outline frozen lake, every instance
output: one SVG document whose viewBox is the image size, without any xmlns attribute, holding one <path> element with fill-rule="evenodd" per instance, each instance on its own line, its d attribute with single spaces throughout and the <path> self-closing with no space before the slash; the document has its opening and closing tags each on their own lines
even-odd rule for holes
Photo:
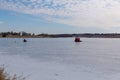
<svg viewBox="0 0 120 80">
<path fill-rule="evenodd" d="M 79 43 L 75 43 L 73 38 L 29 38 L 27 43 L 22 43 L 22 39 L 16 38 L 0 38 L 0 65 L 5 64 L 3 65 L 7 66 L 7 71 L 11 74 L 17 74 L 26 77 L 26 80 L 120 80 L 120 39 L 118 38 L 82 38 L 80 39 L 84 42 Z"/>
</svg>

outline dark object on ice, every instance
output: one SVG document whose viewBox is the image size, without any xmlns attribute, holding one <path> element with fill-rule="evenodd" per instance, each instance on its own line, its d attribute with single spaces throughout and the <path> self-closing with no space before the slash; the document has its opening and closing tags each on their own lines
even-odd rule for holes
<svg viewBox="0 0 120 80">
<path fill-rule="evenodd" d="M 79 37 L 76 37 L 74 41 L 77 42 L 82 42 Z"/>
<path fill-rule="evenodd" d="M 24 38 L 23 42 L 27 42 L 26 38 L 25 40 Z"/>
</svg>

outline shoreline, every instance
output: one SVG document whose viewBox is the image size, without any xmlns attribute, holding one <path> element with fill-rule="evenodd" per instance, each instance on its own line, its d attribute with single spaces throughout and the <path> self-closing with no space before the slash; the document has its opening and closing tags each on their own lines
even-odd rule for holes
<svg viewBox="0 0 120 80">
<path fill-rule="evenodd" d="M 14 37 L 0 37 L 1 38 L 76 38 L 74 37 L 24 37 L 26 36 L 22 37 L 16 37 L 12 36 Z M 120 38 L 120 37 L 83 37 L 79 36 L 77 37 L 84 38 Z"/>
<path fill-rule="evenodd" d="M 120 33 L 78 33 L 68 34 L 70 33 L 64 34 L 50 34 L 44 33 L 40 34 L 36 34 L 32 33 L 34 34 L 31 33 L 21 32 L 22 33 L 18 32 L 1 32 L 0 34 L 0 38 L 67 38 L 74 37 L 89 38 L 120 38 Z"/>
</svg>

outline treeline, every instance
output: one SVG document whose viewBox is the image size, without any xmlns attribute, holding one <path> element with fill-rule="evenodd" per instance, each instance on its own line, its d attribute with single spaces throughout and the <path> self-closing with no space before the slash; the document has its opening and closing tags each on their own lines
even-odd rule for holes
<svg viewBox="0 0 120 80">
<path fill-rule="evenodd" d="M 85 33 L 81 34 L 74 34 L 72 35 L 82 37 L 93 38 L 120 38 L 120 34 L 118 33 Z"/>
<path fill-rule="evenodd" d="M 118 33 L 88 33 L 74 34 L 48 34 L 44 33 L 38 34 L 23 32 L 16 32 L 10 31 L 12 32 L 0 32 L 0 37 L 9 37 L 14 38 L 15 36 L 15 38 L 19 37 L 17 38 L 21 37 L 25 37 L 28 38 L 26 37 L 30 38 L 28 37 L 33 38 L 38 38 L 43 37 L 41 38 L 46 37 L 44 38 L 48 37 L 52 38 L 65 37 L 81 37 L 94 38 L 120 38 L 120 34 Z"/>
<path fill-rule="evenodd" d="M 73 37 L 73 35 L 71 34 L 48 34 L 44 33 L 38 34 L 23 32 L 16 32 L 10 31 L 12 32 L 0 32 L 0 37 L 14 37 L 12 38 L 17 37 L 39 37 L 37 38 L 42 37 Z"/>
<path fill-rule="evenodd" d="M 35 36 L 35 34 L 34 33 L 30 34 L 32 33 L 22 32 L 16 32 L 10 31 L 12 32 L 0 32 L 0 37 L 26 37 L 24 36 L 29 37 Z"/>
</svg>

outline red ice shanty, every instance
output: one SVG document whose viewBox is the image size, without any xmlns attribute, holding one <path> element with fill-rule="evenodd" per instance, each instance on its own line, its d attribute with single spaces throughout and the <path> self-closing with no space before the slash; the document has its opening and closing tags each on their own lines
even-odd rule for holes
<svg viewBox="0 0 120 80">
<path fill-rule="evenodd" d="M 75 37 L 75 40 L 73 41 L 78 42 L 82 42 L 79 37 Z"/>
</svg>

